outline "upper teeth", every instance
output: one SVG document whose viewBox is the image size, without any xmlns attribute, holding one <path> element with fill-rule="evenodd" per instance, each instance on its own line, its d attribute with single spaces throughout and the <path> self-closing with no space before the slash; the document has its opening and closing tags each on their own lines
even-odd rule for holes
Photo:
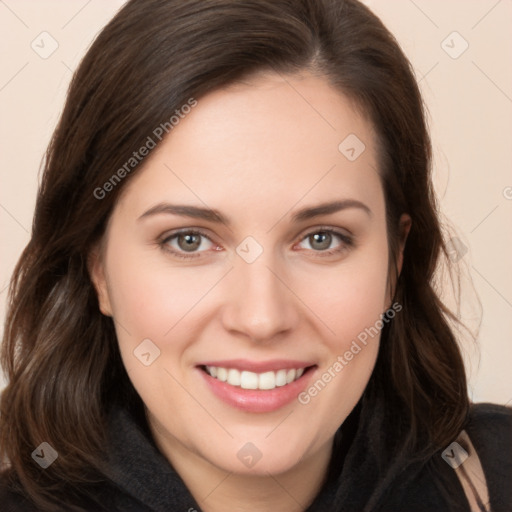
<svg viewBox="0 0 512 512">
<path fill-rule="evenodd" d="M 282 369 L 275 372 L 269 371 L 262 373 L 256 373 L 248 371 L 240 371 L 236 369 L 211 366 L 206 366 L 207 372 L 213 377 L 234 386 L 238 386 L 244 389 L 251 389 L 270 390 L 276 387 L 288 384 L 301 377 L 304 372 L 304 368 L 294 369 Z"/>
</svg>

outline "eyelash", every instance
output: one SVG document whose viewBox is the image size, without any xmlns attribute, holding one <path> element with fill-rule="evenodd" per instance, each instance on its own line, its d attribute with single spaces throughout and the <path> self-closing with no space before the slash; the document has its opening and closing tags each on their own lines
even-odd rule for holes
<svg viewBox="0 0 512 512">
<path fill-rule="evenodd" d="M 355 243 L 352 237 L 334 229 L 326 227 L 319 227 L 307 233 L 301 238 L 300 242 L 315 234 L 321 233 L 333 235 L 339 237 L 342 243 L 340 247 L 323 251 L 314 251 L 319 257 L 328 257 L 354 247 Z M 206 233 L 199 229 L 186 229 L 172 233 L 164 238 L 159 243 L 161 249 L 181 259 L 189 260 L 200 257 L 201 253 L 188 253 L 170 249 L 168 243 L 173 239 L 181 235 L 187 234 L 194 235 L 199 235 L 209 240 L 210 242 L 215 243 Z"/>
</svg>

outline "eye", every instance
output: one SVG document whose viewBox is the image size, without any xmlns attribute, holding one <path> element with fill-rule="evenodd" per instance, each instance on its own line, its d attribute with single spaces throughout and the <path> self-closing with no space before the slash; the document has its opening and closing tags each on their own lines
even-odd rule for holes
<svg viewBox="0 0 512 512">
<path fill-rule="evenodd" d="M 317 228 L 316 230 L 309 233 L 303 238 L 299 245 L 306 243 L 309 244 L 312 251 L 319 253 L 320 256 L 327 256 L 345 251 L 352 247 L 354 244 L 352 237 L 346 234 L 330 228 Z"/>
<path fill-rule="evenodd" d="M 201 253 L 216 248 L 213 250 L 220 250 L 208 235 L 197 229 L 188 229 L 166 235 L 159 243 L 163 250 L 170 253 L 174 256 L 183 259 L 189 259 L 201 257 Z M 320 256 L 328 256 L 344 252 L 350 249 L 354 244 L 352 237 L 346 234 L 331 228 L 317 228 L 304 237 L 299 244 L 299 246 L 305 243 L 309 244 L 310 248 L 304 247 Z"/>
<path fill-rule="evenodd" d="M 197 230 L 188 230 L 175 233 L 165 237 L 160 243 L 163 249 L 180 258 L 192 258 L 199 257 L 201 252 L 211 249 L 214 245 L 211 239 L 205 234 Z"/>
</svg>

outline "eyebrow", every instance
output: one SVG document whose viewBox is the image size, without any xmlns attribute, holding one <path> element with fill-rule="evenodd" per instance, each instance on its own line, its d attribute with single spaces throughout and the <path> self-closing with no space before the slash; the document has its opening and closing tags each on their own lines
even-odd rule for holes
<svg viewBox="0 0 512 512">
<path fill-rule="evenodd" d="M 218 210 L 188 205 L 179 205 L 163 202 L 152 207 L 142 214 L 138 219 L 139 220 L 155 215 L 162 214 L 169 214 L 200 219 L 216 223 L 221 223 L 230 226 L 231 224 L 230 220 L 220 212 Z M 370 208 L 362 202 L 352 199 L 341 200 L 324 203 L 311 207 L 304 208 L 295 213 L 292 217 L 292 221 L 296 223 L 314 218 L 322 215 L 326 215 L 353 208 L 360 209 L 370 216 L 372 215 Z"/>
<path fill-rule="evenodd" d="M 218 211 L 213 209 L 199 207 L 188 205 L 178 205 L 167 203 L 159 203 L 148 210 L 141 215 L 137 220 L 141 220 L 144 218 L 159 214 L 170 214 L 195 218 L 217 223 L 221 223 L 229 225 L 228 219 Z"/>
<path fill-rule="evenodd" d="M 325 215 L 348 209 L 354 208 L 363 210 L 369 216 L 373 215 L 369 207 L 360 201 L 352 199 L 345 199 L 347 200 L 342 200 L 325 203 L 312 207 L 305 208 L 295 213 L 291 219 L 295 222 L 304 221 L 321 215 Z"/>
</svg>

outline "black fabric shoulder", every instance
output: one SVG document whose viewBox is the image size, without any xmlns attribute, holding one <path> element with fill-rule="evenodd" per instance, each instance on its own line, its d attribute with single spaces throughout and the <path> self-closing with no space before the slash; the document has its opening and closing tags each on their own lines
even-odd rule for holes
<svg viewBox="0 0 512 512">
<path fill-rule="evenodd" d="M 480 403 L 472 405 L 466 430 L 479 456 L 487 483 L 490 501 L 490 509 L 494 512 L 512 512 L 512 408 L 489 403 Z"/>
</svg>

